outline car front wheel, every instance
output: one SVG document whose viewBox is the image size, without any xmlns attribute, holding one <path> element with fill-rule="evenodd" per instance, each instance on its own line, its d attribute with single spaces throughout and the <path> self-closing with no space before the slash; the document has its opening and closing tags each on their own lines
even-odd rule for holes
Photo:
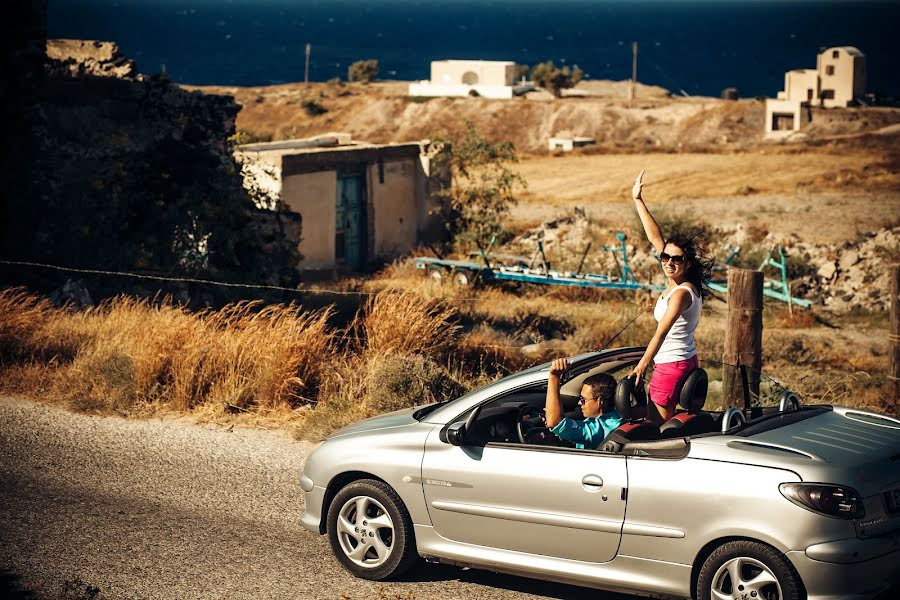
<svg viewBox="0 0 900 600">
<path fill-rule="evenodd" d="M 726 543 L 719 547 L 706 559 L 698 575 L 696 595 L 697 600 L 800 600 L 805 597 L 802 583 L 796 571 L 784 555 L 775 549 L 763 543 L 744 540 L 739 540 Z"/>
<path fill-rule="evenodd" d="M 327 527 L 330 544 L 336 557 L 349 572 L 358 577 L 371 580 L 382 580 L 399 575 L 409 569 L 417 557 L 411 520 L 400 498 L 391 487 L 382 482 L 374 480 L 360 480 L 348 484 L 337 493 L 330 505 L 327 517 Z"/>
</svg>

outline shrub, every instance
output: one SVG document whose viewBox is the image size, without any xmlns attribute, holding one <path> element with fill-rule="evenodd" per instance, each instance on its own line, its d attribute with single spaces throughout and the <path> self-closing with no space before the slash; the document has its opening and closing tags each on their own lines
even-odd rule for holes
<svg viewBox="0 0 900 600">
<path fill-rule="evenodd" d="M 314 99 L 308 99 L 303 101 L 301 105 L 304 110 L 308 116 L 313 117 L 319 116 L 328 112 L 328 109 Z"/>
<path fill-rule="evenodd" d="M 476 90 L 474 89 L 470 89 L 468 93 L 469 96 L 472 97 L 480 97 L 480 93 Z"/>
<path fill-rule="evenodd" d="M 376 359 L 371 367 L 367 397 L 369 408 L 376 414 L 397 410 L 408 407 L 456 398 L 468 390 L 451 376 L 448 371 L 430 358 L 419 355 L 409 355 L 395 354 Z"/>
<path fill-rule="evenodd" d="M 351 64 L 348 69 L 348 81 L 355 82 L 360 82 L 367 83 L 373 81 L 377 77 L 379 70 L 379 64 L 378 60 L 373 59 L 357 61 Z"/>
<path fill-rule="evenodd" d="M 562 89 L 572 88 L 583 79 L 583 72 L 577 65 L 571 70 L 567 65 L 559 69 L 551 60 L 534 66 L 531 72 L 532 80 L 538 85 L 553 93 L 553 95 L 559 97 Z"/>
<path fill-rule="evenodd" d="M 448 146 L 453 150 L 449 153 L 438 153 L 436 161 L 448 160 L 453 185 L 437 194 L 445 201 L 443 218 L 451 236 L 458 245 L 463 246 L 479 243 L 486 246 L 492 236 L 503 237 L 504 231 L 503 224 L 515 200 L 515 191 L 527 186 L 525 180 L 508 165 L 519 161 L 515 146 L 510 142 L 492 142 L 482 137 L 471 123 L 467 123 L 467 129 L 459 138 L 451 140 L 435 139 L 435 146 Z M 448 165 L 437 163 L 434 168 L 439 172 Z"/>
</svg>

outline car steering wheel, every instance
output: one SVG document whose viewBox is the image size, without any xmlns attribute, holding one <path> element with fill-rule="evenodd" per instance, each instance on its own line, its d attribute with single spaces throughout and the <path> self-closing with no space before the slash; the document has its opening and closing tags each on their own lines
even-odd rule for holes
<svg viewBox="0 0 900 600">
<path fill-rule="evenodd" d="M 523 404 L 518 410 L 516 418 L 516 430 L 520 443 L 525 444 L 535 443 L 527 439 L 537 437 L 542 440 L 542 433 L 549 433 L 549 428 L 546 427 L 545 412 L 543 407 L 538 407 L 528 404 Z"/>
</svg>

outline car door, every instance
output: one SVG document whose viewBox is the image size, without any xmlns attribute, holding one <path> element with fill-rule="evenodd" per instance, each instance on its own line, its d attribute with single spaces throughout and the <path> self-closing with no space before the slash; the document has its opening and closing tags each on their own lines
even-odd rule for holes
<svg viewBox="0 0 900 600">
<path fill-rule="evenodd" d="M 625 458 L 591 451 L 510 444 L 489 444 L 485 446 L 456 446 L 440 441 L 438 428 L 427 437 L 422 467 L 423 489 L 430 517 L 436 532 L 448 540 L 525 553 L 591 562 L 606 562 L 615 557 L 620 542 L 626 502 L 627 475 Z"/>
</svg>

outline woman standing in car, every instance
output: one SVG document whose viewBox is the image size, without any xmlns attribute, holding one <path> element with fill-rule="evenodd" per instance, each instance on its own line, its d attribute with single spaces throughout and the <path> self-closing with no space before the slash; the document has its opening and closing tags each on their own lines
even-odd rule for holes
<svg viewBox="0 0 900 600">
<path fill-rule="evenodd" d="M 648 239 L 658 254 L 669 284 L 656 303 L 654 314 L 658 326 L 641 359 L 632 372 L 637 384 L 652 361 L 655 369 L 647 390 L 657 411 L 649 410 L 647 417 L 659 423 L 664 422 L 674 416 L 680 390 L 689 374 L 699 366 L 694 340 L 694 334 L 700 319 L 702 300 L 709 292 L 703 287 L 710 277 L 712 262 L 704 257 L 702 248 L 695 244 L 694 238 L 677 232 L 665 239 L 659 226 L 642 199 L 643 177 L 645 171 L 641 171 L 634 183 L 632 190 L 633 201 Z"/>
</svg>

